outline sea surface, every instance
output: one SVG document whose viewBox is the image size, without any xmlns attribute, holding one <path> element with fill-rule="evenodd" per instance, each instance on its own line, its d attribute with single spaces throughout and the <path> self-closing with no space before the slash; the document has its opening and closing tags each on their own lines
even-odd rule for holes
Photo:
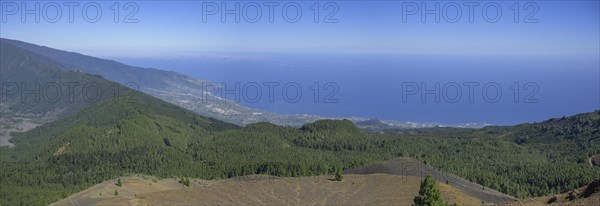
<svg viewBox="0 0 600 206">
<path fill-rule="evenodd" d="M 449 123 L 487 123 L 501 125 L 512 125 L 527 122 L 543 121 L 550 118 L 597 110 L 600 106 L 600 72 L 599 59 L 594 57 L 535 56 L 449 55 L 358 54 L 308 54 L 290 53 L 276 54 L 260 53 L 214 53 L 193 55 L 182 57 L 117 57 L 112 59 L 131 65 L 174 71 L 201 79 L 221 83 L 222 89 L 214 92 L 228 99 L 237 100 L 245 106 L 286 114 L 305 113 L 333 117 L 362 117 L 403 121 Z"/>
</svg>

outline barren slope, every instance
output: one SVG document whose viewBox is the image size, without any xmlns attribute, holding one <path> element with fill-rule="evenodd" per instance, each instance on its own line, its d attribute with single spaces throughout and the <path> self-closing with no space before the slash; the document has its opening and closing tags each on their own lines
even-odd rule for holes
<svg viewBox="0 0 600 206">
<path fill-rule="evenodd" d="M 369 175 L 346 175 L 343 182 L 330 181 L 331 176 L 302 177 L 298 178 L 283 178 L 268 176 L 250 176 L 220 181 L 213 181 L 193 180 L 192 187 L 184 188 L 173 179 L 163 180 L 155 182 L 137 177 L 125 178 L 123 188 L 115 185 L 116 180 L 103 183 L 52 205 L 55 205 L 171 205 L 313 205 L 410 205 L 417 194 L 421 179 L 413 176 L 403 176 L 383 174 L 373 174 Z M 480 205 L 481 201 L 449 185 L 438 183 L 444 200 L 462 205 Z M 119 195 L 114 196 L 114 190 L 119 190 Z"/>
<path fill-rule="evenodd" d="M 376 163 L 360 168 L 344 171 L 344 181 L 340 182 L 331 181 L 332 176 L 325 175 L 312 177 L 285 178 L 269 176 L 249 176 L 217 181 L 193 180 L 191 187 L 184 187 L 174 179 L 156 180 L 149 178 L 131 177 L 125 178 L 123 187 L 115 186 L 116 180 L 105 182 L 59 202 L 54 205 L 72 205 L 73 203 L 89 205 L 266 205 L 299 205 L 411 205 L 418 192 L 420 182 L 428 173 L 437 179 L 444 200 L 461 205 L 478 205 L 494 203 L 504 203 L 516 199 L 512 197 L 486 188 L 482 190 L 481 186 L 458 177 L 438 171 L 411 158 L 398 158 L 393 160 Z M 119 195 L 114 195 L 114 190 L 118 190 Z"/>
</svg>

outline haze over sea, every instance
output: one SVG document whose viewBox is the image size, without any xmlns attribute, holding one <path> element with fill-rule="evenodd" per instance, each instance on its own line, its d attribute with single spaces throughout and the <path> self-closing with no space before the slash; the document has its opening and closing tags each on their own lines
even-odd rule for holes
<svg viewBox="0 0 600 206">
<path fill-rule="evenodd" d="M 405 121 L 451 123 L 466 123 L 470 122 L 506 125 L 539 121 L 554 117 L 592 111 L 600 107 L 600 78 L 598 58 L 590 57 L 474 55 L 354 54 L 311 54 L 289 53 L 282 54 L 254 53 L 213 53 L 182 57 L 112 58 L 127 64 L 175 71 L 201 79 L 222 83 L 230 90 L 235 89 L 235 82 L 240 82 L 241 94 L 240 103 L 246 106 L 286 114 L 312 114 L 331 117 L 361 117 Z M 291 82 L 297 82 L 302 88 L 302 96 L 297 103 L 286 102 L 282 95 L 283 85 Z M 281 85 L 275 87 L 274 102 L 269 102 L 268 87 L 264 86 L 264 82 L 277 82 Z M 435 82 L 440 83 L 438 91 L 439 103 L 435 99 L 435 94 L 421 94 L 424 82 L 427 90 L 435 90 Z M 261 85 L 262 96 L 258 102 L 247 100 L 257 98 L 256 88 L 251 86 L 253 81 Z M 319 83 L 318 103 L 314 102 L 315 91 L 313 86 L 315 82 Z M 292 86 L 287 93 L 292 100 L 296 96 L 295 90 Z M 338 103 L 324 103 L 325 98 L 333 100 Z M 338 90 L 333 96 L 328 97 L 337 85 Z M 407 93 L 416 86 L 416 94 Z M 497 93 L 495 86 L 500 86 L 501 95 Z M 333 86 L 325 87 L 327 82 L 334 82 Z M 234 95 L 230 94 L 226 98 L 235 99 Z M 483 89 L 487 83 L 487 92 Z"/>
</svg>

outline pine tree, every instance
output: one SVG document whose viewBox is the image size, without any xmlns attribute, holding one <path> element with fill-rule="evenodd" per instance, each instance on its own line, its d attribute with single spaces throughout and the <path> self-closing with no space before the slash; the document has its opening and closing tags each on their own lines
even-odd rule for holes
<svg viewBox="0 0 600 206">
<path fill-rule="evenodd" d="M 188 177 L 185 177 L 184 181 L 184 185 L 188 187 L 190 187 L 190 181 Z"/>
<path fill-rule="evenodd" d="M 429 175 L 428 174 L 424 181 L 421 182 L 420 188 L 419 195 L 414 198 L 414 202 L 415 206 L 441 206 L 445 205 L 441 198 L 440 192 L 436 185 L 436 181 Z"/>
<path fill-rule="evenodd" d="M 117 190 L 115 190 L 114 195 L 117 196 L 119 194 Z"/>
<path fill-rule="evenodd" d="M 122 182 L 120 178 L 119 178 L 116 184 L 117 186 L 122 187 Z"/>
</svg>

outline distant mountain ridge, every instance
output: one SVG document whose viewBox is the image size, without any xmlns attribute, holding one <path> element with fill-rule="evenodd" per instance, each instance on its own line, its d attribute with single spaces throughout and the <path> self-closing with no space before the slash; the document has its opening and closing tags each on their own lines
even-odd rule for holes
<svg viewBox="0 0 600 206">
<path fill-rule="evenodd" d="M 101 101 L 114 96 L 108 92 L 115 83 L 96 75 L 92 75 L 85 73 L 65 70 L 63 66 L 48 58 L 18 47 L 6 43 L 2 40 L 0 47 L 0 81 L 2 81 L 2 88 L 1 103 L 6 106 L 1 112 L 5 117 L 17 114 L 26 114 L 40 117 L 55 118 L 64 116 L 80 110 L 94 102 Z M 94 90 L 90 93 L 82 94 L 84 91 L 83 87 L 88 84 L 93 84 Z M 96 92 L 97 89 L 103 90 L 101 94 Z"/>
</svg>

